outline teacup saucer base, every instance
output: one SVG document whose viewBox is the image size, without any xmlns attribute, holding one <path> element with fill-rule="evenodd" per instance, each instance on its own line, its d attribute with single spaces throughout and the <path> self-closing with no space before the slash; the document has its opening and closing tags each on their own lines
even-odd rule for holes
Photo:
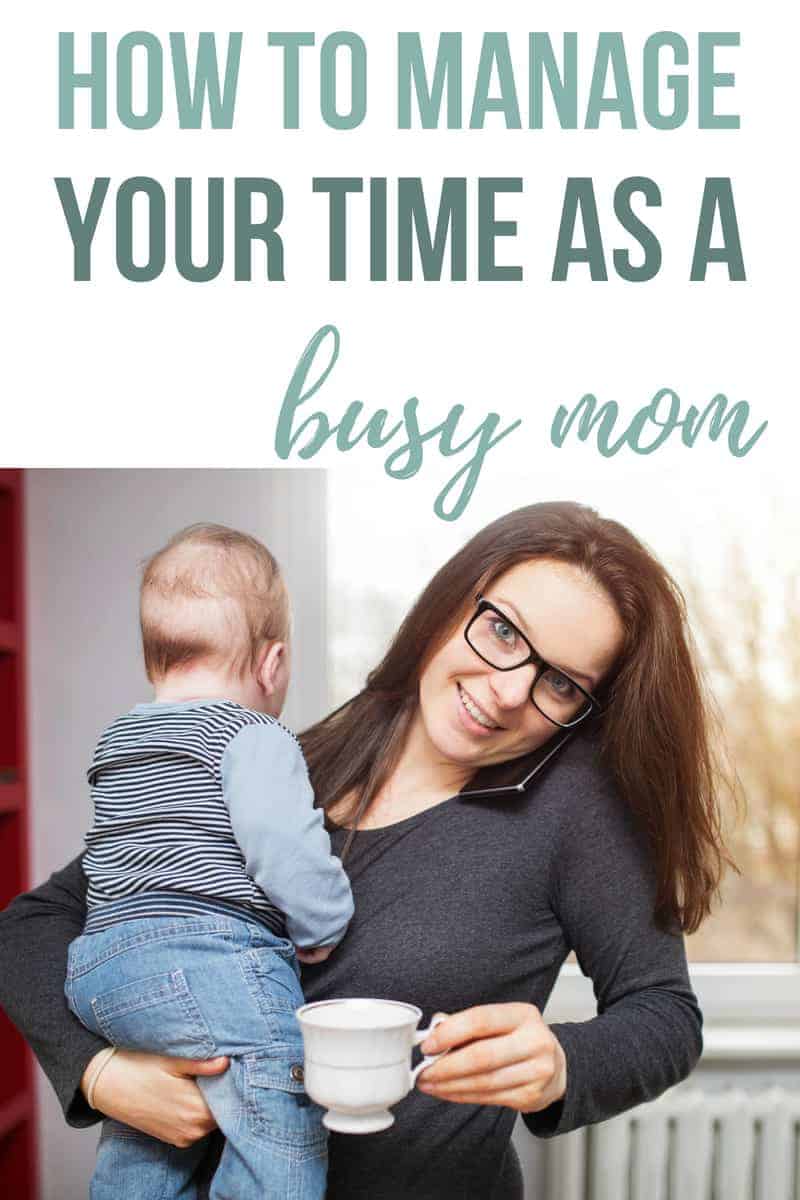
<svg viewBox="0 0 800 1200">
<path fill-rule="evenodd" d="M 385 1109 L 359 1113 L 332 1109 L 328 1109 L 323 1117 L 323 1123 L 328 1129 L 336 1132 L 354 1134 L 365 1134 L 377 1132 L 387 1129 L 394 1123 L 395 1118 L 389 1110 Z"/>
</svg>

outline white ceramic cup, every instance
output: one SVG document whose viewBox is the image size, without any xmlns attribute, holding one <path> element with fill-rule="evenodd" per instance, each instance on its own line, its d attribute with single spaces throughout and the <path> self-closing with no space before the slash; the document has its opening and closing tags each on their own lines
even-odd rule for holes
<svg viewBox="0 0 800 1200">
<path fill-rule="evenodd" d="M 371 1133 L 386 1129 L 395 1121 L 388 1107 L 397 1103 L 411 1091 L 419 1074 L 442 1055 L 426 1056 L 413 1070 L 410 1065 L 411 1050 L 423 1041 L 444 1016 L 434 1017 L 429 1028 L 417 1030 L 423 1012 L 415 1005 L 388 1000 L 352 998 L 322 1001 L 304 1005 L 296 1011 L 304 1042 L 304 1074 L 306 1093 L 327 1110 L 323 1122 L 328 1129 L 349 1133 Z"/>
</svg>

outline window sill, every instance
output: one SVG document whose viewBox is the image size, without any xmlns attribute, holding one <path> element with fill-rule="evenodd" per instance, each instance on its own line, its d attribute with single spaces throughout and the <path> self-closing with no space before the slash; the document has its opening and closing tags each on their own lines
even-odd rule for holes
<svg viewBox="0 0 800 1200">
<path fill-rule="evenodd" d="M 710 1027 L 736 1027 L 740 1030 L 764 1030 L 768 1027 L 780 1030 L 781 1024 L 793 1027 L 795 1037 L 800 1044 L 800 964 L 716 963 L 692 963 L 690 967 L 690 977 L 703 1013 L 706 1032 L 711 1033 Z M 576 964 L 568 963 L 562 969 L 545 1012 L 547 1022 L 587 1020 L 596 1014 L 596 1005 L 591 981 L 584 976 Z"/>
<path fill-rule="evenodd" d="M 796 1020 L 793 1025 L 712 1025 L 704 1029 L 704 1044 L 701 1063 L 778 1063 L 795 1066 L 800 1063 L 800 1025 Z"/>
</svg>

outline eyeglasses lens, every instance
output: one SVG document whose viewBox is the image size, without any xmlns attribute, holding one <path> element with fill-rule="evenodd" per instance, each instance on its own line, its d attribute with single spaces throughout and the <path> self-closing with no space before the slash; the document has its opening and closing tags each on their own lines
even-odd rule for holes
<svg viewBox="0 0 800 1200">
<path fill-rule="evenodd" d="M 521 665 L 530 658 L 531 648 L 513 624 L 492 610 L 488 609 L 477 614 L 468 627 L 467 642 L 490 665 L 501 670 L 509 670 Z M 542 713 L 556 724 L 569 725 L 578 721 L 590 711 L 592 704 L 585 694 L 565 675 L 554 668 L 548 668 L 536 681 L 531 698 Z"/>
<path fill-rule="evenodd" d="M 467 639 L 473 649 L 491 665 L 501 669 L 508 669 L 522 664 L 530 654 L 530 648 L 512 623 L 503 619 L 499 614 L 489 609 L 479 613 L 470 624 Z"/>
<path fill-rule="evenodd" d="M 579 720 L 589 712 L 592 706 L 590 701 L 570 679 L 552 667 L 544 672 L 536 682 L 532 698 L 542 713 L 556 723 L 562 725 L 569 725 Z"/>
</svg>

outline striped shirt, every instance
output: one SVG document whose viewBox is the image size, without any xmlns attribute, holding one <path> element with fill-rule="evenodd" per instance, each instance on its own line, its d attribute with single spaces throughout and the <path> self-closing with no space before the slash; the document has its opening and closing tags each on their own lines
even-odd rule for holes
<svg viewBox="0 0 800 1200">
<path fill-rule="evenodd" d="M 339 941 L 353 912 L 349 884 L 339 860 L 332 855 L 321 809 L 316 809 L 302 752 L 295 737 L 271 717 L 226 700 L 141 704 L 112 723 L 101 735 L 88 774 L 94 808 L 94 824 L 86 839 L 84 866 L 89 881 L 87 933 L 127 920 L 145 917 L 191 915 L 220 910 L 253 916 L 281 936 L 289 935 L 299 946 L 330 945 Z"/>
</svg>

